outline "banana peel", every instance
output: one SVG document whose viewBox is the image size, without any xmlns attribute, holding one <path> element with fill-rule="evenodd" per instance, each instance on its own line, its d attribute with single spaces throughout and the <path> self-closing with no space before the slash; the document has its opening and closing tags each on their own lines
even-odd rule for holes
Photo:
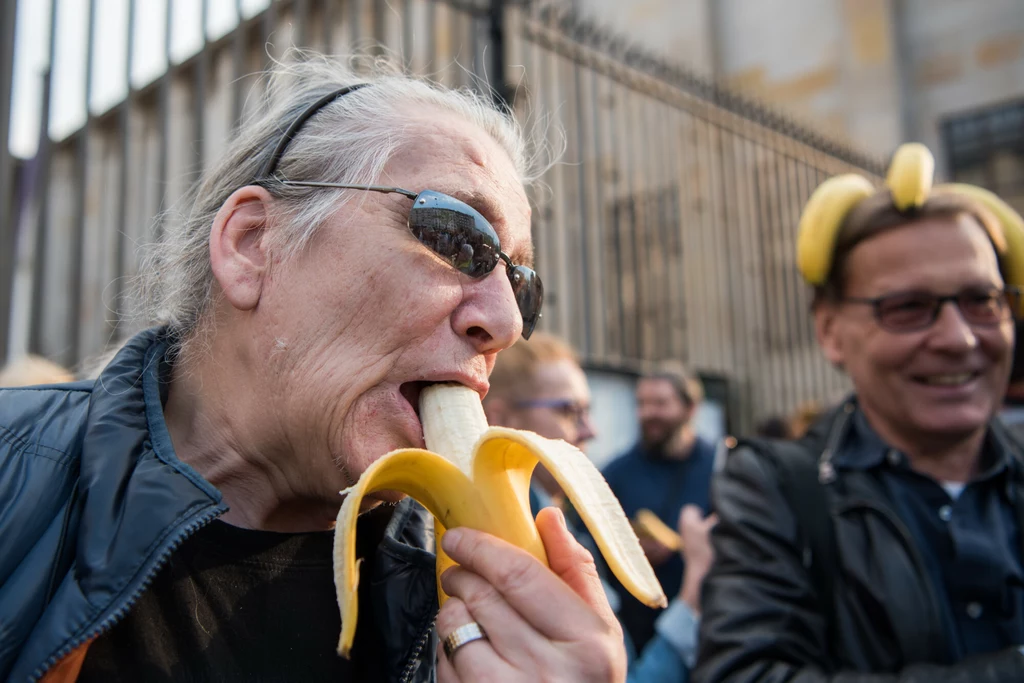
<svg viewBox="0 0 1024 683">
<path fill-rule="evenodd" d="M 463 526 L 488 532 L 523 549 L 547 565 L 546 553 L 529 506 L 529 480 L 537 463 L 544 465 L 560 485 L 589 530 L 608 565 L 624 587 L 640 601 L 652 607 L 666 607 L 667 599 L 618 501 L 597 469 L 581 451 L 562 441 L 549 440 L 527 431 L 488 427 L 478 394 L 462 385 L 440 384 L 424 388 L 419 404 L 425 442 L 430 450 L 404 449 L 391 452 L 373 463 L 346 494 L 337 518 L 334 546 L 335 584 L 343 624 L 337 651 L 343 656 L 349 657 L 357 623 L 359 567 L 355 552 L 355 529 L 361 501 L 366 495 L 383 490 L 401 491 L 413 497 L 435 516 L 438 576 L 454 562 L 441 551 L 440 539 L 446 529 Z M 447 599 L 439 587 L 439 600 Z"/>
</svg>

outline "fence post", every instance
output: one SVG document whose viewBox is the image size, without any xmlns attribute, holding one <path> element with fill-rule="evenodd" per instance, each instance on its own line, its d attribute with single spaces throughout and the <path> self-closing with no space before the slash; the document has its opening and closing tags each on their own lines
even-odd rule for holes
<svg viewBox="0 0 1024 683">
<path fill-rule="evenodd" d="M 490 0 L 489 9 L 489 21 L 490 57 L 489 72 L 493 80 L 492 91 L 496 106 L 503 112 L 510 113 L 511 109 L 505 71 L 505 55 L 504 36 L 505 28 L 504 14 L 505 4 L 504 0 Z"/>
<path fill-rule="evenodd" d="M 13 292 L 18 207 L 14 207 L 14 161 L 9 148 L 10 117 L 13 73 L 15 28 L 18 2 L 7 0 L 0 11 L 0 77 L 0 93 L 8 103 L 0 107 L 0 183 L 0 366 L 6 361 L 9 341 L 11 307 Z"/>
</svg>

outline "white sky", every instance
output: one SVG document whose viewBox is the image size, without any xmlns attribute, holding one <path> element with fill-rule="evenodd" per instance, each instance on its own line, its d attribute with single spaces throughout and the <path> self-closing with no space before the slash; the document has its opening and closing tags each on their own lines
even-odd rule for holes
<svg viewBox="0 0 1024 683">
<path fill-rule="evenodd" d="M 34 155 L 39 137 L 44 71 L 49 60 L 51 0 L 18 0 L 12 99 L 10 149 L 15 155 L 26 158 Z M 134 28 L 135 43 L 131 82 L 137 88 L 153 81 L 166 69 L 165 22 L 168 1 L 172 3 L 171 61 L 178 63 L 197 53 L 202 44 L 202 0 L 134 0 L 136 6 Z M 55 0 L 58 5 L 57 37 L 51 104 L 50 134 L 55 139 L 61 139 L 80 127 L 85 119 L 85 85 L 89 0 Z M 96 0 L 93 82 L 89 108 L 94 113 L 101 113 L 123 99 L 126 93 L 127 26 L 130 0 Z M 238 24 L 236 4 L 241 4 L 242 14 L 247 18 L 263 10 L 270 0 L 207 0 L 208 39 L 217 39 Z"/>
</svg>

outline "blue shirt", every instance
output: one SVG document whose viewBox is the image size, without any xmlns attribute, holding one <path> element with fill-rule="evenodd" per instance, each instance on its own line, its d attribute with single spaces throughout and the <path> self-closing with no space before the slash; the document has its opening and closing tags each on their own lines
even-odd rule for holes
<svg viewBox="0 0 1024 683">
<path fill-rule="evenodd" d="M 935 587 L 949 643 L 949 664 L 968 656 L 1024 644 L 1024 568 L 1022 564 L 1020 531 L 1012 503 L 1010 470 L 1019 465 L 988 436 L 984 449 L 982 471 L 959 491 L 955 485 L 943 485 L 928 476 L 912 470 L 905 455 L 887 446 L 858 410 L 847 442 L 833 461 L 836 467 L 875 472 L 915 542 Z"/>
<path fill-rule="evenodd" d="M 607 465 L 603 473 L 628 517 L 632 519 L 638 510 L 646 508 L 652 511 L 670 528 L 676 529 L 681 509 L 691 503 L 708 513 L 710 505 L 710 482 L 714 467 L 716 449 L 710 442 L 697 438 L 690 454 L 686 459 L 669 459 L 648 451 L 640 442 Z M 623 627 L 627 630 L 638 648 L 642 649 L 655 634 L 655 623 L 659 613 L 623 592 L 622 606 L 618 614 Z M 684 569 L 681 556 L 675 552 L 669 559 L 654 570 L 667 596 L 679 595 Z M 620 588 L 618 583 L 613 581 L 613 587 Z"/>
</svg>

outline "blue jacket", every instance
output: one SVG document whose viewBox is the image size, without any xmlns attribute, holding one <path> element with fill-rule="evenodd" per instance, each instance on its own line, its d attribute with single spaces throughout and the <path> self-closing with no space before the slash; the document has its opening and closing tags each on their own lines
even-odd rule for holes
<svg viewBox="0 0 1024 683">
<path fill-rule="evenodd" d="M 96 381 L 0 391 L 0 680 L 36 681 L 62 659 L 86 645 L 124 616 L 174 551 L 189 536 L 227 510 L 219 491 L 175 456 L 163 417 L 161 394 L 167 344 L 163 329 L 153 329 L 133 337 Z M 437 606 L 432 545 L 430 516 L 409 498 L 397 507 L 379 549 L 378 575 L 363 578 L 363 585 L 372 585 L 392 680 L 433 681 L 436 640 L 432 625 Z"/>
</svg>

